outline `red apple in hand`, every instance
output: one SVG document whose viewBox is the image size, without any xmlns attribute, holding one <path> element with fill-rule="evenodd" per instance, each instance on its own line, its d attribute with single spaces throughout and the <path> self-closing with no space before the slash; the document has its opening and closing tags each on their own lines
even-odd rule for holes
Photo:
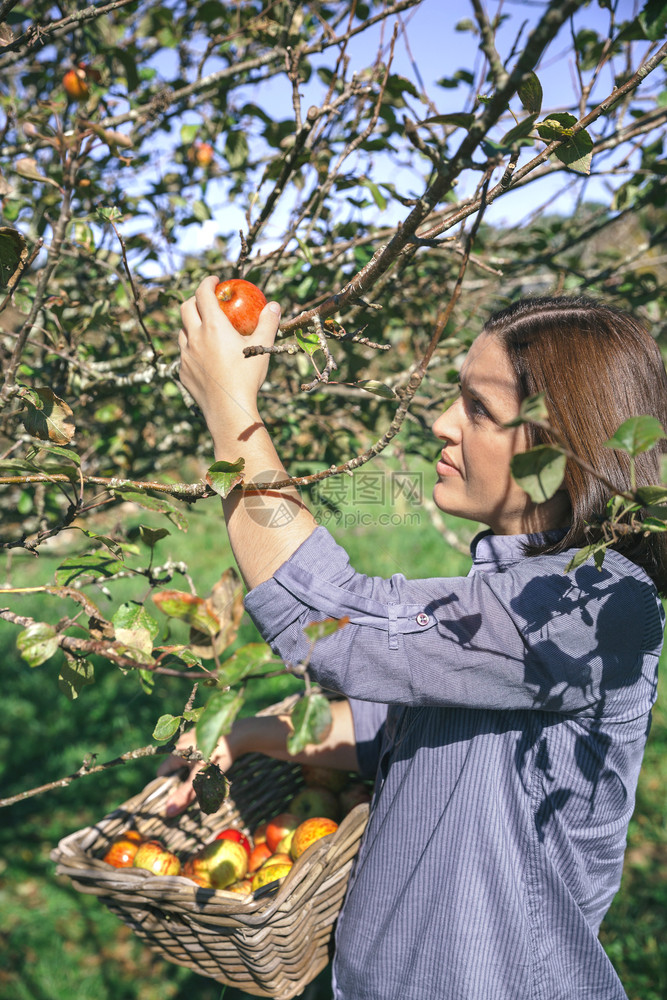
<svg viewBox="0 0 667 1000">
<path fill-rule="evenodd" d="M 216 836 L 216 840 L 224 839 L 239 843 L 243 846 L 249 856 L 252 850 L 252 846 L 248 837 L 239 830 L 235 828 L 228 828 L 219 832 Z"/>
<path fill-rule="evenodd" d="M 155 875 L 179 875 L 181 870 L 180 860 L 176 855 L 169 851 L 157 840 L 147 840 L 140 845 L 134 858 L 133 867 L 144 869 Z"/>
<path fill-rule="evenodd" d="M 243 336 L 249 336 L 255 331 L 261 311 L 268 301 L 262 291 L 250 282 L 243 279 L 230 279 L 219 283 L 215 287 L 215 294 L 221 308 L 236 330 Z"/>
</svg>

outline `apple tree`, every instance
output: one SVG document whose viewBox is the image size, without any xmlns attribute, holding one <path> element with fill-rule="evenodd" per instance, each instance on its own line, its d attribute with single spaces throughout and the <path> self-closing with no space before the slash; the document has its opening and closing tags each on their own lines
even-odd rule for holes
<svg viewBox="0 0 667 1000">
<path fill-rule="evenodd" d="M 16 627 L 16 645 L 28 666 L 41 666 L 72 699 L 93 680 L 96 659 L 117 665 L 129 690 L 138 683 L 149 691 L 160 674 L 183 680 L 183 710 L 178 716 L 156 710 L 156 742 L 165 746 L 182 725 L 195 721 L 205 755 L 241 709 L 246 679 L 288 670 L 304 677 L 305 695 L 295 713 L 294 745 L 317 738 L 327 724 L 327 704 L 309 685 L 303 664 L 277 664 L 267 646 L 255 642 L 229 653 L 242 615 L 242 585 L 230 570 L 209 595 L 199 595 L 185 565 L 159 561 L 166 533 L 186 529 L 190 510 L 244 486 L 242 466 L 213 466 L 201 419 L 178 380 L 179 307 L 205 274 L 248 278 L 282 303 L 284 316 L 263 401 L 280 450 L 308 498 L 324 481 L 359 468 L 389 448 L 405 459 L 431 453 L 428 415 L 451 399 L 458 361 L 490 310 L 526 293 L 585 290 L 640 314 L 665 345 L 665 234 L 667 86 L 664 3 L 647 0 L 632 10 L 625 0 L 554 0 L 547 4 L 417 0 L 295 0 L 39 2 L 26 6 L 0 0 L 0 488 L 4 559 L 18 549 L 39 555 L 57 540 L 64 554 L 53 577 L 32 588 L 52 599 L 53 615 L 37 621 L 21 607 L 26 588 L 6 575 L 0 617 Z M 415 28 L 426 15 L 462 62 L 434 67 L 415 55 Z M 655 421 L 640 418 L 619 431 L 619 446 L 635 454 L 665 436 Z M 130 505 L 146 520 L 131 535 L 122 517 L 114 530 L 101 529 L 99 514 Z M 650 496 L 653 516 L 641 530 L 665 531 L 667 490 L 663 480 Z M 629 523 L 648 498 L 628 495 L 615 504 L 610 523 Z M 548 459 L 548 479 L 556 490 L 565 458 L 557 449 Z M 165 642 L 165 621 L 185 622 L 184 640 Z M 530 490 L 539 457 L 517 472 Z M 524 419 L 542 419 L 538 400 L 531 400 Z M 205 682 L 206 698 L 190 696 L 195 681 Z M 99 592 L 111 597 L 112 612 L 101 611 Z"/>
</svg>

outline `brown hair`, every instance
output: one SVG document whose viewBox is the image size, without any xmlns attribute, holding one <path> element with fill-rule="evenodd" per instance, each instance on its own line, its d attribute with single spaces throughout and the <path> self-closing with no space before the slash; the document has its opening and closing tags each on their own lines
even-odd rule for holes
<svg viewBox="0 0 667 1000">
<path fill-rule="evenodd" d="M 553 433 L 533 424 L 527 426 L 528 447 L 560 440 L 576 455 L 589 464 L 619 491 L 631 491 L 629 455 L 603 445 L 630 416 L 654 415 L 667 431 L 667 372 L 656 342 L 636 319 L 624 312 L 583 297 L 524 298 L 490 317 L 483 330 L 501 339 L 516 375 L 520 398 L 543 392 Z M 570 529 L 557 544 L 530 548 L 530 554 L 561 551 L 571 547 L 581 547 L 600 537 L 599 525 L 612 492 L 604 482 L 568 458 L 563 488 L 568 492 L 571 508 Z M 622 535 L 611 546 L 642 567 L 653 580 L 661 594 L 667 596 L 667 533 L 634 534 Z M 667 441 L 663 440 L 635 458 L 636 486 L 660 483 L 660 455 L 667 453 Z"/>
</svg>

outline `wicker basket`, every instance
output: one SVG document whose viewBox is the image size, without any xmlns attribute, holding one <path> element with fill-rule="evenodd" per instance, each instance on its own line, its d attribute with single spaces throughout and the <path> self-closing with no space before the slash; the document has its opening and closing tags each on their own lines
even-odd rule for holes
<svg viewBox="0 0 667 1000">
<path fill-rule="evenodd" d="M 230 771 L 231 793 L 215 815 L 203 815 L 195 804 L 184 814 L 167 820 L 163 808 L 177 777 L 159 778 L 96 824 L 65 837 L 51 855 L 57 874 L 68 876 L 78 891 L 94 894 L 160 956 L 208 977 L 255 995 L 287 1000 L 300 994 L 331 958 L 332 931 L 346 888 L 349 874 L 368 816 L 368 804 L 357 805 L 343 820 L 335 833 L 312 844 L 281 882 L 267 886 L 250 896 L 203 888 L 183 877 L 157 877 L 139 869 L 115 869 L 101 860 L 113 838 L 132 824 L 144 837 L 156 837 L 182 857 L 206 844 L 223 825 L 238 825 L 247 832 L 283 810 L 303 783 L 299 767 L 250 753 L 237 761 Z"/>
</svg>

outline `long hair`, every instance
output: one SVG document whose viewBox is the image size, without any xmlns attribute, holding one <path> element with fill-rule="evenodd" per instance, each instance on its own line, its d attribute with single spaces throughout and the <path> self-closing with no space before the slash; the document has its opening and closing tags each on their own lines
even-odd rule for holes
<svg viewBox="0 0 667 1000">
<path fill-rule="evenodd" d="M 533 424 L 527 426 L 528 447 L 560 441 L 621 492 L 631 491 L 630 459 L 627 453 L 603 445 L 629 417 L 644 415 L 656 416 L 667 433 L 667 375 L 662 357 L 655 341 L 635 317 L 585 297 L 545 297 L 524 299 L 491 316 L 483 330 L 501 339 L 514 370 L 521 399 L 543 392 L 553 433 Z M 571 504 L 570 530 L 558 544 L 531 548 L 530 554 L 583 546 L 600 537 L 600 524 L 613 491 L 596 476 L 568 458 L 563 486 Z M 661 594 L 667 597 L 667 533 L 634 533 L 619 536 L 611 545 L 646 570 Z M 636 486 L 660 484 L 660 455 L 667 453 L 666 439 L 635 458 Z"/>
</svg>

